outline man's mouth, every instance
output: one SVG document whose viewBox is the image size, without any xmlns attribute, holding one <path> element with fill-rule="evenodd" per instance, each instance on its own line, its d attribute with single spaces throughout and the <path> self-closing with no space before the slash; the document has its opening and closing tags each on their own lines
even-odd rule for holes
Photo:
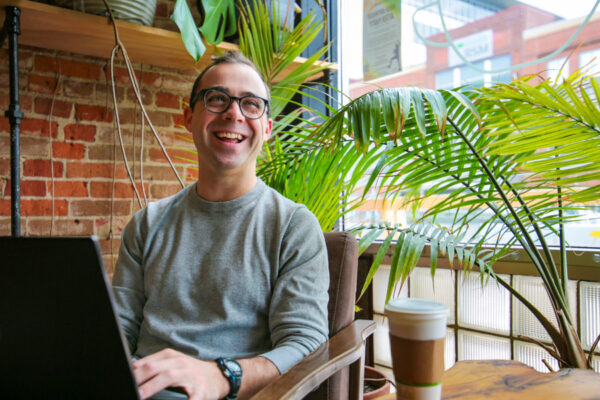
<svg viewBox="0 0 600 400">
<path fill-rule="evenodd" d="M 241 134 L 229 132 L 216 132 L 215 135 L 218 139 L 225 142 L 236 143 L 240 143 L 244 138 Z"/>
</svg>

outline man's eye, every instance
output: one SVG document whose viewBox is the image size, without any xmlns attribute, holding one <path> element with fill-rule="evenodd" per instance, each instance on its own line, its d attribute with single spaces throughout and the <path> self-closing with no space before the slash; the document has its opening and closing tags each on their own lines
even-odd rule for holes
<svg viewBox="0 0 600 400">
<path fill-rule="evenodd" d="M 249 97 L 245 98 L 244 97 L 243 106 L 246 107 L 253 109 L 260 109 L 262 104 L 261 100 L 257 98 Z"/>
<path fill-rule="evenodd" d="M 209 94 L 207 97 L 207 102 L 211 103 L 212 104 L 226 103 L 227 102 L 227 98 L 226 95 L 222 94 Z"/>
</svg>

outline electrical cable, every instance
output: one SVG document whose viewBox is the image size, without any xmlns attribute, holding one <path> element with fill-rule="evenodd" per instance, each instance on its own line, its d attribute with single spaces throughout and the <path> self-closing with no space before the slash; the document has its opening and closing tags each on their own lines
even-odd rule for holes
<svg viewBox="0 0 600 400">
<path fill-rule="evenodd" d="M 137 80 L 133 71 L 133 67 L 129 58 L 126 50 L 119 38 L 116 23 L 111 10 L 106 0 L 103 0 L 113 26 L 115 38 L 115 45 L 111 53 L 111 78 L 113 98 L 113 102 L 118 135 L 125 167 L 137 200 L 141 208 L 143 208 L 142 202 L 130 169 L 123 142 L 119 116 L 115 82 L 114 75 L 114 59 L 119 51 L 121 52 L 127 69 L 132 87 L 144 118 L 150 128 L 162 151 L 178 180 L 182 188 L 185 186 L 156 131 L 146 111 L 142 101 L 139 86 Z"/>
<path fill-rule="evenodd" d="M 568 47 L 585 27 L 593 15 L 600 2 L 600 0 L 596 0 L 595 4 L 592 9 L 587 15 L 583 22 L 579 27 L 567 41 L 553 52 L 539 59 L 511 66 L 498 69 L 486 69 L 478 67 L 469 61 L 460 51 L 454 41 L 451 37 L 445 23 L 444 14 L 442 9 L 441 0 L 435 0 L 416 9 L 412 16 L 413 27 L 416 23 L 415 17 L 418 12 L 430 7 L 437 5 L 443 32 L 447 40 L 445 43 L 433 42 L 425 38 L 415 29 L 416 36 L 426 44 L 435 47 L 451 47 L 460 59 L 468 66 L 474 70 L 483 73 L 490 73 L 495 74 L 509 71 L 537 64 L 551 59 Z"/>
<path fill-rule="evenodd" d="M 51 237 L 53 233 L 55 218 L 54 220 L 55 206 L 55 190 L 54 167 L 53 153 L 52 126 L 52 119 L 56 95 L 59 87 L 62 76 L 61 72 L 60 61 L 57 54 L 55 54 L 56 61 L 57 65 L 57 78 L 53 92 L 51 102 L 48 119 L 50 160 L 51 186 L 51 219 L 49 236 Z"/>
</svg>

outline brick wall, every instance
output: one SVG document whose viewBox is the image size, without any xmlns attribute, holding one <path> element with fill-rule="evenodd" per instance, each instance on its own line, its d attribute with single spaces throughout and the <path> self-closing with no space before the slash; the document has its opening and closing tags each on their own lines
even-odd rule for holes
<svg viewBox="0 0 600 400">
<path fill-rule="evenodd" d="M 126 172 L 118 140 L 109 80 L 109 60 L 22 46 L 19 53 L 19 81 L 20 105 L 25 116 L 21 124 L 21 231 L 24 236 L 52 235 L 59 236 L 97 235 L 100 239 L 104 260 L 110 275 L 120 243 L 120 233 L 125 224 L 139 207 Z M 183 106 L 187 104 L 189 91 L 197 73 L 135 64 L 136 73 L 139 80 L 144 105 L 162 141 L 171 156 L 183 155 L 190 158 L 181 148 L 193 149 L 192 145 L 176 135 L 190 136 L 183 126 Z M 128 160 L 141 194 L 140 166 L 141 116 L 126 70 L 122 63 L 116 70 L 119 116 Z M 158 199 L 175 193 L 180 187 L 157 142 L 146 124 L 142 157 L 144 189 L 149 199 Z M 10 235 L 10 129 L 8 118 L 0 115 L 0 235 Z M 0 52 L 0 109 L 7 110 L 9 103 L 8 55 L 5 45 Z M 173 29 L 173 23 L 168 19 L 173 1 L 159 1 L 155 25 Z M 193 165 L 173 158 L 181 177 L 189 184 L 197 177 Z"/>
</svg>

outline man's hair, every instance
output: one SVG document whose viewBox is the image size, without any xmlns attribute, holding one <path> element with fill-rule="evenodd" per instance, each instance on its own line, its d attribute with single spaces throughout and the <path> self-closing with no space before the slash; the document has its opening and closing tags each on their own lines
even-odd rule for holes
<svg viewBox="0 0 600 400">
<path fill-rule="evenodd" d="M 260 78 L 265 88 L 267 95 L 267 100 L 270 100 L 270 90 L 265 81 L 253 62 L 241 53 L 232 51 L 226 51 L 223 56 L 212 56 L 212 63 L 203 70 L 196 79 L 193 85 L 190 96 L 190 108 L 193 110 L 198 99 L 194 99 L 201 85 L 201 81 L 204 75 L 211 69 L 217 65 L 225 63 L 236 64 L 243 64 L 252 68 Z M 267 109 L 267 117 L 270 113 L 270 106 Z"/>
</svg>

